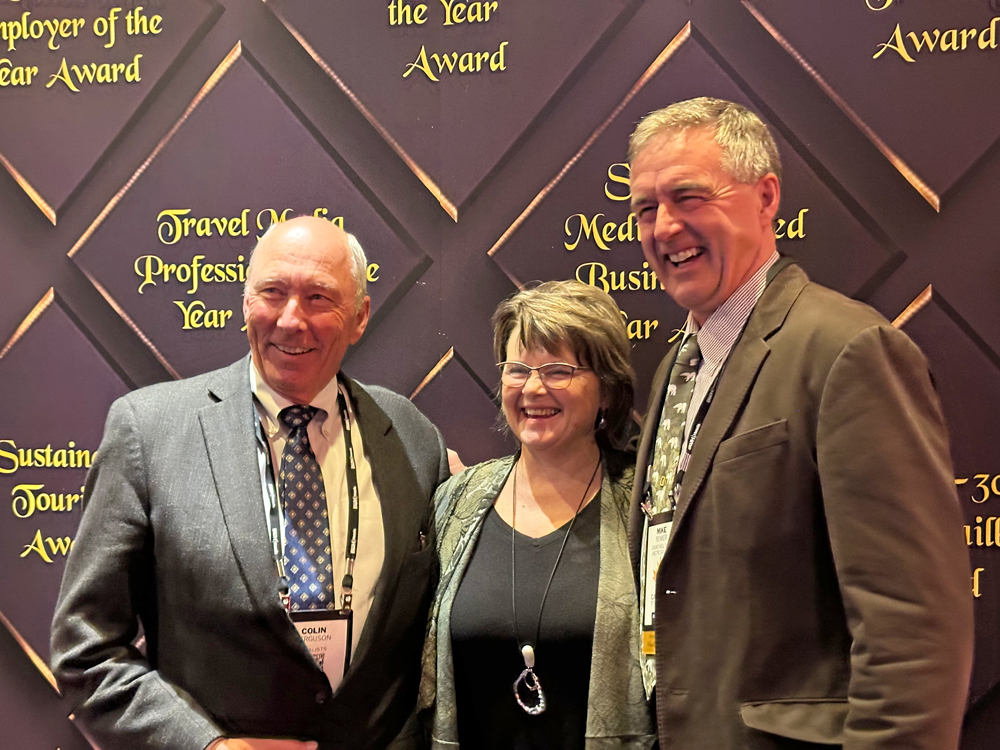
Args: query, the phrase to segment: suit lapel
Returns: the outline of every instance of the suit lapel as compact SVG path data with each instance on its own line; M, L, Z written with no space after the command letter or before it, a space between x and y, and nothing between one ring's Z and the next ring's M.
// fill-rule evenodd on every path
M793 303L808 282L808 278L799 267L784 257L772 271L774 275L751 314L746 328L731 352L720 376L716 394L694 446L684 480L671 531L671 540L678 534L707 477L714 457L721 441L729 436L760 370L771 350L766 340L781 327ZM666 555L676 546L669 544Z
M244 358L222 372L209 386L209 395L216 402L200 409L199 416L213 479L234 554L253 602L280 634L311 660L307 651L295 634L279 604L276 567L268 540L268 526L265 518L254 428L255 415L250 388L248 359Z
M377 641L379 632L387 623L387 616L397 592L395 588L408 553L416 540L415 532L411 541L409 530L420 528L429 507L427 499L421 496L417 478L410 465L409 459L388 415L358 383L347 378L341 378L350 396L366 453L371 467L372 479L381 506L384 540L384 559L373 602L346 680Z

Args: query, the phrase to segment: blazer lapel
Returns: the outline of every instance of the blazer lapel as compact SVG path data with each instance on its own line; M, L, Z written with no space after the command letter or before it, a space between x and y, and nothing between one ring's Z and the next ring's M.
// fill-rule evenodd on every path
M678 533L708 474L720 442L731 433L760 369L770 352L766 340L780 328L796 298L808 282L808 276L792 261L783 257L772 271L772 279L752 312L745 330L731 352L721 374L716 393L692 452L676 510L671 531L671 542ZM676 545L670 544L667 549L666 557Z
M345 678L345 684L367 652L377 642L378 632L387 623L387 616L397 592L395 586L399 578L408 552L415 548L416 534L412 538L409 530L423 528L422 524L429 511L429 500L420 495L419 485L401 441L393 428L392 420L385 412L359 384L346 377L341 378L350 396L372 472L372 480L381 506L384 540L384 560L370 611L349 671Z
M213 479L234 554L253 602L280 635L311 660L305 647L295 635L279 603L276 568L269 542L268 525L265 517L253 421L256 417L251 396L248 359L244 358L220 373L218 378L210 384L209 395L216 402L200 409L199 415Z

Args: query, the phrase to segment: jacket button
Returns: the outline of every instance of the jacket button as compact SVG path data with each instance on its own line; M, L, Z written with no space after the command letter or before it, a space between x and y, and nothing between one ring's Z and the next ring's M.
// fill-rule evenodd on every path
M327 689L321 689L315 694L315 699L316 703L322 705L328 700L329 696Z

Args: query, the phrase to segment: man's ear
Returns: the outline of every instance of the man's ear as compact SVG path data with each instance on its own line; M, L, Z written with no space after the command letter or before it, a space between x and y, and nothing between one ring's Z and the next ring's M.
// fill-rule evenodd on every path
M359 341L367 326L370 315L370 297L366 295L361 306L355 314L355 328L351 337L351 345L355 344Z
M756 186L757 193L760 201L761 220L764 225L771 226L774 219L778 211L780 200L780 184L777 176L773 173L769 172L760 178Z

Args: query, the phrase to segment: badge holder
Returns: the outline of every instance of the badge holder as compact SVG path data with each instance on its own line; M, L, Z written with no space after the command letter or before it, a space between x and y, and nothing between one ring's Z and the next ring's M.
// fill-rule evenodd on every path
M326 675L334 691L339 686L350 664L353 633L353 609L328 611L301 611L288 613L290 618L303 641L319 667Z
M644 538L644 552L643 565L645 586L644 587L644 598L641 604L642 628L642 653L648 655L655 655L655 617L656 595L656 577L667 546L673 522L674 510L669 510L647 516Z

